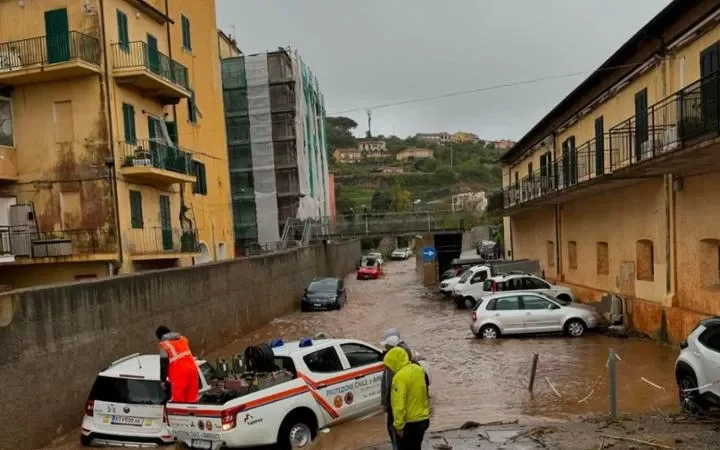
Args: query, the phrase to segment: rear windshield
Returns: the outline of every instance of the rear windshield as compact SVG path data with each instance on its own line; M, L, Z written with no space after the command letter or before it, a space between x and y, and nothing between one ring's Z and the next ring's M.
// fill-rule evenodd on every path
M117 378L98 376L92 388L90 395L90 400L95 400L107 402L148 405L161 405L167 402L165 391L161 388L159 380L141 380Z

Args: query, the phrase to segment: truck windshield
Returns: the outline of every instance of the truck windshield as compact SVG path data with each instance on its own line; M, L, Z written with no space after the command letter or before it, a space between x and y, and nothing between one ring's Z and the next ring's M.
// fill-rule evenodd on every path
M167 400L165 392L161 387L159 380L142 380L118 378L98 376L92 388L90 395L90 400L95 400L114 403L119 403L149 405L160 405L165 404Z
M465 283L473 276L475 272L473 271L467 270L469 271L464 272L462 276L459 281L460 284L464 284Z

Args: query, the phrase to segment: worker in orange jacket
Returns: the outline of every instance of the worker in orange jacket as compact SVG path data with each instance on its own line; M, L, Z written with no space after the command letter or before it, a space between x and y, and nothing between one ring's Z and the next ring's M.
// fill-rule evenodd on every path
M182 403L194 403L198 401L199 391L199 379L198 368L190 348L188 339L178 333L171 331L167 326L161 326L156 329L156 335L159 341L160 363L160 379L164 384L167 380L170 385L170 401Z

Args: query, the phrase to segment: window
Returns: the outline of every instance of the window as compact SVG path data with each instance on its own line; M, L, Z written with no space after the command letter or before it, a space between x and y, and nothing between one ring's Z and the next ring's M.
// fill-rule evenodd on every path
M598 242L596 246L597 268L597 275L609 275L609 256L608 243L604 242Z
M496 309L497 301L497 299L493 299L489 301L486 306L486 310L487 310L491 311Z
M135 113L134 106L123 102L122 107L124 126L124 134L125 140L127 144L135 145L137 140L136 135L135 117Z
M577 245L576 241L569 241L568 244L568 252L569 268L575 270L577 269Z
M90 400L95 400L113 403L121 403L145 405L163 405L167 400L165 392L161 387L159 380L140 380L117 378L98 376L91 390L90 396Z
M191 96L187 99L188 111L188 121L192 123L197 123L197 108L196 103L195 92L193 89L189 89Z
M189 19L185 16L181 14L182 40L183 48L189 51L192 50L191 31L190 23Z
M716 239L704 239L700 241L697 265L700 278L700 285L705 288L720 288L720 240Z
M473 277L471 281L471 284L479 283L480 282L484 282L487 278L487 272L483 271L476 273Z
M131 225L135 229L140 229L144 226L142 206L142 196L141 192L132 190L130 192Z
M523 305L525 310L544 310L553 309L553 304L547 300L543 298L535 296L522 296Z
M129 51L129 41L128 20L127 16L123 11L117 10L118 33L118 37L119 47L125 51Z
M523 279L524 289L548 289L551 287L542 280L530 277L528 277Z
M495 306L495 310L501 311L506 310L519 310L520 308L519 297L507 297L503 298L497 299L497 302Z
M710 349L716 352L720 352L720 326L715 326L705 330L701 334L698 339L701 344Z
M605 146L604 137L604 119L602 115L595 120L595 175L599 176L603 175L605 162L604 157Z
M215 370L209 363L205 362L200 365L199 366L200 371L202 374L204 378L208 383L212 380L213 380L217 379L217 375Z
M547 249L547 261L548 267L554 267L555 265L555 245L553 241L547 241L546 247Z
M14 140L12 118L12 109L11 100L8 98L0 97L0 145L5 146L14 146Z
M637 280L650 281L654 281L654 255L653 242L650 240L641 240L636 242L636 274Z
M294 378L298 375L292 358L288 357L275 357L274 364L278 370L285 370L293 374Z
M351 368L355 368L381 362L383 361L382 355L378 352L366 346L357 344L342 344L341 348L347 358Z
M322 349L304 356L303 360L307 366L312 372L321 373L327 373L338 372L343 370L340 360L334 347L331 347Z
M196 181L193 185L193 193L201 195L207 195L207 186L206 171L205 164L198 161L193 161L193 165L194 173L196 177Z

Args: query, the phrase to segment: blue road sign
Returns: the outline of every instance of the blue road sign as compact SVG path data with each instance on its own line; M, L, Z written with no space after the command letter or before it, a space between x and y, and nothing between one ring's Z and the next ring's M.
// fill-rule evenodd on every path
M425 262L430 262L435 258L437 254L436 250L432 247L427 246L423 250L423 255Z

